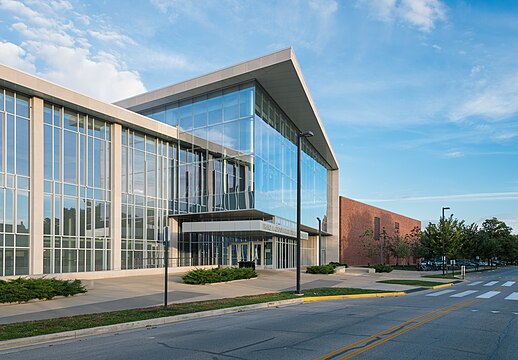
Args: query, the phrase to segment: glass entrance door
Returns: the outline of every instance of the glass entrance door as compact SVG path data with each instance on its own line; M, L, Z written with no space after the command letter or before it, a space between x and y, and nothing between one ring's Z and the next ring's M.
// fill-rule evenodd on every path
M255 263L256 268L264 268L264 253L263 251L264 247L262 242L255 242L257 243L253 243L252 250L252 255L253 259L252 259Z
M243 243L232 243L231 246L231 265L234 266L238 266L239 262L242 261L250 261L249 245L248 241Z

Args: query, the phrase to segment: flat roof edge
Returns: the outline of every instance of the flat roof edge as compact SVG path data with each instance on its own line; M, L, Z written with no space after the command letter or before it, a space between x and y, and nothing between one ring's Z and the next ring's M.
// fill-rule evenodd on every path
M170 85L165 86L157 89L114 102L114 104L125 108L130 108L162 98L167 94L169 96L180 94L187 91L209 85L216 82L226 80L238 76L244 72L249 72L291 60L294 54L292 48L290 47L265 55L261 56L219 69L199 76Z
M102 117L106 120L133 128L139 129L161 135L168 138L178 138L178 129L169 125L160 123L140 114L116 105L101 101L78 92L28 73L0 64L0 85L26 94L27 95L41 98L47 101L71 108L78 111L91 114Z

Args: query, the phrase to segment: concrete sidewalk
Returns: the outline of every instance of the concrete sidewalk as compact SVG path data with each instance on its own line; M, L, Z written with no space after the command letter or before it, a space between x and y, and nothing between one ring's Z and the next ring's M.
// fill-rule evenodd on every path
M0 304L0 324L52 318L91 313L96 313L160 305L163 304L163 275L144 275L127 277L91 280L84 281L89 291L85 294L67 298L58 298L48 301L37 301L21 304ZM206 285L189 285L182 283L181 274L170 275L168 299L170 303L174 303L198 301L268 293L291 290L295 290L295 280L296 274L294 270L258 270L259 277L253 279ZM329 275L301 274L301 289L324 287L345 287L384 290L391 291L403 291L415 288L410 286L383 284L376 282L381 280L396 279L409 279L445 282L452 281L445 279L422 279L420 275L429 275L435 272L419 272L395 270L390 273L367 273L365 269L349 268L345 272Z

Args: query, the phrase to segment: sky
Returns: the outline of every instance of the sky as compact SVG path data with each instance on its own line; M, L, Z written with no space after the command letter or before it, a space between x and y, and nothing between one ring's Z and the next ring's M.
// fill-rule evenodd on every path
M0 62L102 100L111 102L181 81L288 47L293 48L340 165L340 194L379 207L421 220L424 226L439 219L442 207L451 207L446 213L471 224L496 216L518 231L518 1L364 0L291 0L275 1L201 0L197 1L153 0L146 1L0 0Z

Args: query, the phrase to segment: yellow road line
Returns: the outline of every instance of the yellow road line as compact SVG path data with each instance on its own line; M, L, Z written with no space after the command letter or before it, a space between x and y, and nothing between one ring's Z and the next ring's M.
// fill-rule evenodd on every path
M453 309L448 310L434 315L421 321L416 323L393 334L389 335L370 344L364 347L342 357L338 358L338 360L346 360L351 358L373 348L384 343L401 335L422 325L435 319L443 316L455 310L471 305L472 304L464 304L463 306Z
M444 284L431 287L433 288L431 289L438 289L454 286L454 284L452 283L448 283Z
M327 300L343 299L350 298L366 298L389 297L395 297L404 296L407 294L404 292L388 292L384 293L375 293L365 294L343 295L320 296L312 297L305 297L304 302L322 301Z
M462 307L470 305L478 300L469 299L459 303L441 308L419 316L406 321L372 335L364 339L360 340L331 352L317 358L315 360L324 360L329 359L339 354L365 343L387 334L395 330L415 322L419 321L415 324L411 325L412 329L418 326L450 312L461 308ZM402 335L401 331L406 329L403 329L394 334ZM373 344L377 344L379 340L373 343ZM363 349L358 349L361 350L366 351L364 347ZM367 346L371 346L371 343Z

